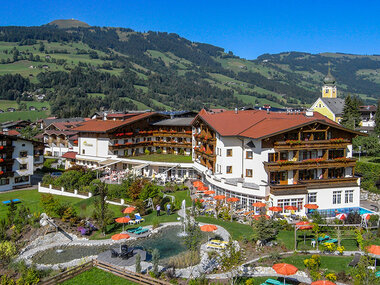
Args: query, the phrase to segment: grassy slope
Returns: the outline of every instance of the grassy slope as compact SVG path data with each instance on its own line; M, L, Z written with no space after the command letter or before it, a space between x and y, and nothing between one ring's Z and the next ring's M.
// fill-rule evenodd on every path
M97 268L93 268L73 278L68 280L61 284L70 285L85 285L89 284L106 285L112 284L127 285L131 285L138 284L122 278L113 274L102 270Z

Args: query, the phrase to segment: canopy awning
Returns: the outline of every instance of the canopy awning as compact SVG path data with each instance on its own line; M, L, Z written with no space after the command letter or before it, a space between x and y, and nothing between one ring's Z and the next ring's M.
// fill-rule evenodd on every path
M110 159L107 159L102 161L99 163L99 164L103 166L106 165L110 165L115 164L122 161L118 160Z

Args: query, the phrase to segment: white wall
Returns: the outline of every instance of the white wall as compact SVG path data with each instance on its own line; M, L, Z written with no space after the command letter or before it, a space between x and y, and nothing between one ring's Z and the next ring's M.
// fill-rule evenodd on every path
M79 149L78 150L78 154L88 156L105 157L103 158L111 156L109 153L109 139L107 138L93 138L79 137L78 142Z
M313 190L308 191L311 193L317 193L317 200L316 204L319 206L319 210L327 209L342 208L359 207L360 205L360 188L359 186L356 186L352 187L336 188L332 188ZM354 192L353 199L354 197L353 203L345 203L345 191L347 191L348 190L354 190ZM341 203L339 204L333 204L333 192L335 191L341 191Z
M15 173L13 180L13 182L16 177L25 176L29 176L33 175L34 167L34 148L32 143L28 141L21 140L17 139L19 140L13 141L13 145L15 148L13 152L12 158L15 159L13 166L13 169L12 169ZM20 152L23 151L27 151L27 157L20 157ZM22 164L27 164L27 169L23 170L20 170L20 165ZM27 180L29 181L17 183L16 185L30 184L30 178Z

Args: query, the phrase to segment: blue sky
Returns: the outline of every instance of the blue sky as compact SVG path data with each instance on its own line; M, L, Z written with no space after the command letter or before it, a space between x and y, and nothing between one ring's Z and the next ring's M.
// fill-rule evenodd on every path
M264 53L275 53L287 51L302 51L314 53L325 52L339 52L361 54L380 54L380 1L285 1L271 1L267 0L257 1L221 1L206 0L181 1L159 0L155 1L139 0L88 1L72 0L61 1L57 0L32 1L28 0L3 0L0 12L0 25L19 25L26 26L41 25L56 19L62 19L73 18L84 21L92 25L125 27L140 31L158 31L173 32L193 41L209 43L232 51L237 55L249 59L253 59Z

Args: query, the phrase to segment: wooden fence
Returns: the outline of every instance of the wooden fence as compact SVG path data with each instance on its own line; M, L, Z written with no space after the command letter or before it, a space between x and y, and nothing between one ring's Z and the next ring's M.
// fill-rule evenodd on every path
M42 285L47 285L58 284L70 279L94 267L96 267L100 269L111 273L120 277L139 284L150 285L156 285L154 284L163 285L170 285L171 283L158 279L150 277L149 275L145 275L133 272L108 263L102 262L97 260L93 260L88 262L70 269L57 275L41 281L39 284Z

